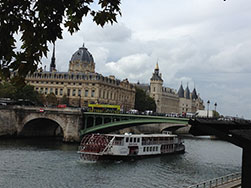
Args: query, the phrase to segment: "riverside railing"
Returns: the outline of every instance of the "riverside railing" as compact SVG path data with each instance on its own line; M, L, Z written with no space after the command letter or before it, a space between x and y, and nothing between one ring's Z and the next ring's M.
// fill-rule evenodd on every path
M217 178L210 180L202 182L201 183L190 186L187 188L217 188L219 186L232 182L236 181L241 179L241 173L235 173L231 174Z

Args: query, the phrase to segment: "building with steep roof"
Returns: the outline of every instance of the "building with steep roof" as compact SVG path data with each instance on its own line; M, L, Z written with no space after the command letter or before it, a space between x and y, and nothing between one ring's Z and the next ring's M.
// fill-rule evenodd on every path
M177 113L181 114L189 112L194 114L197 110L201 110L204 109L203 100L197 95L197 91L194 87L192 94L189 89L188 84L185 90L183 89L183 85L181 84L177 93L176 90L168 87L163 87L163 81L161 73L159 72L159 68L158 63L157 63L151 78L150 81L150 86L148 87L144 84L137 83L135 86L141 88L145 90L147 94L155 100L156 106L156 112L159 113Z
M184 92L183 85L181 83L179 90L178 91L178 95L180 98L184 98Z
M42 68L38 71L32 74L27 75L26 79L26 83L33 85L38 92L40 92L46 96L51 93L54 93L57 98L59 104L64 95L69 99L69 105L74 106L87 106L92 103L120 105L123 110L128 110L134 108L135 96L135 89L134 85L130 84L127 79L121 80L123 81L117 79L113 76L106 77L99 73L95 72L95 64L94 59L92 55L84 45L73 54L69 63L69 68L68 72L61 72L56 70L55 57L55 46L53 49L53 55L51 60L50 71L42 70Z

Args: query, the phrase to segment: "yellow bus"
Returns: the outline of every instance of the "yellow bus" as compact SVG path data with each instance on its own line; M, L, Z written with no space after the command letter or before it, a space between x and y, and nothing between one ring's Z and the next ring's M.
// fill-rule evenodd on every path
M88 107L88 111L93 112L99 112L103 113L101 112L112 113L119 113L120 111L120 105L116 105L100 104L89 104Z

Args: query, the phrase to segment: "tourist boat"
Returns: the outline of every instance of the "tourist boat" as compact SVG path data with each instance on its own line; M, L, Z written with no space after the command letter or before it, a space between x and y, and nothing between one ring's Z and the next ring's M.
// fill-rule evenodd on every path
M165 134L127 134L129 133L123 134L90 134L84 136L79 147L78 153L80 154L81 159L88 160L113 159L123 159L143 157L159 155L177 153L184 153L185 149L183 142L177 135L172 134L168 132L163 133Z

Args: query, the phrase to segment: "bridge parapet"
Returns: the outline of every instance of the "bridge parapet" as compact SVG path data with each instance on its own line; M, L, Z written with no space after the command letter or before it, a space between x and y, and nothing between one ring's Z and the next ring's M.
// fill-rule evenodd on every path
M81 114L81 109L79 108L71 108L67 107L65 108L49 107L30 106L13 106L13 109L16 110L20 110L30 112L34 112L34 113L38 112L42 113L40 112L58 113L71 114L76 114L81 115L82 113Z

